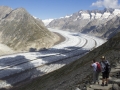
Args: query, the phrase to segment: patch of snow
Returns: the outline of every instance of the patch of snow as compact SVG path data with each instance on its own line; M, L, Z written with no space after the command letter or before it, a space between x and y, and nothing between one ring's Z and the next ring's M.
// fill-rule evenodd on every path
M38 18L34 16L33 16L36 20Z
M103 18L107 18L112 14L110 12L106 12L102 15Z
M100 13L96 13L95 18L96 19L97 19L101 18L102 14Z
M113 12L114 15L120 14L120 9L115 9Z
M90 14L86 13L82 13L81 16L82 19L90 19Z
M66 15L65 18L69 18L71 16Z
M94 19L95 17L95 13L91 13L91 19Z
M42 20L46 27L52 20L55 20L53 19L44 19L46 20Z
M82 13L84 11L79 11L79 13Z
M77 21L77 19L81 18L78 16L77 17L77 18L72 21Z

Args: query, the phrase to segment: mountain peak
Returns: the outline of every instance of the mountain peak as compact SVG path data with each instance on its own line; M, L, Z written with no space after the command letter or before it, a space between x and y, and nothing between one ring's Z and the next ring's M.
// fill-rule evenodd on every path
M7 16L5 15L8 15L12 10L13 9L7 6L0 6L0 20L5 17Z
M25 10L27 9L21 8L17 8L12 11L15 13L20 13L18 14L22 13L21 14L25 13L29 13Z
M17 8L13 11L25 12L27 12L25 8L19 7L21 8Z
M109 12L111 13L115 10L111 8L106 8L102 11L107 12Z
M5 6L0 6L0 10L9 9L13 9L11 7Z
M4 16L0 22L0 33L1 33L0 37L1 43L2 43L8 46L14 50L17 51L15 50L22 51L20 50L26 51L24 50L29 51L30 48L36 48L38 51L40 48L44 48L47 47L45 48L51 47L54 43L56 40L57 42L58 36L54 34L47 30L47 29L43 24L43 22L41 25L41 20L36 20L38 19L33 18L33 16L28 13L24 8L17 8L13 10L9 10L9 12L5 10L2 11L6 12ZM3 13L1 14L0 15L3 15ZM56 36L57 38L55 38Z

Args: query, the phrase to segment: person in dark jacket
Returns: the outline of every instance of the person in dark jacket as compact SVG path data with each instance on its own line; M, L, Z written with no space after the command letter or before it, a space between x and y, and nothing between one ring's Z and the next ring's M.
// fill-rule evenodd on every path
M108 66L110 66L110 65L109 61L105 59L105 56L102 56L101 59L103 61L100 62L101 66L102 78L102 82L101 86L108 86L108 81L110 70L109 68L108 70Z

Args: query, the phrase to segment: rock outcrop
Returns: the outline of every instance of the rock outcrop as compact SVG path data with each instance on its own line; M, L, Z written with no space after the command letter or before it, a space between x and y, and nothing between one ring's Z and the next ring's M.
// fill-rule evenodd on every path
M12 8L5 6L0 6L0 20L6 17L12 10Z

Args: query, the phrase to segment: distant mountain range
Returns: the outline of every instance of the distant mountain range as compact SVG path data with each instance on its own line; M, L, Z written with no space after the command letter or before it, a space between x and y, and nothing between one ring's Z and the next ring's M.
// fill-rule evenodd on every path
M39 49L44 48L48 48L54 45L54 43L60 38L57 35L49 31L48 30L44 25L42 21L43 20L37 19L36 19L32 16L23 8L18 8L13 10L12 8L5 6L0 6L0 43L4 44L8 46L14 50L17 51L28 51L32 48L39 50Z
M120 22L119 24L120 13L120 9L105 9L103 10L81 10L77 12L72 14L73 15L63 17L61 18L52 20L47 26L47 27L51 28L55 28L65 30L75 31L76 33L76 31L89 34L96 36L102 37L104 38L108 38L112 37L115 33L119 32L119 28Z

